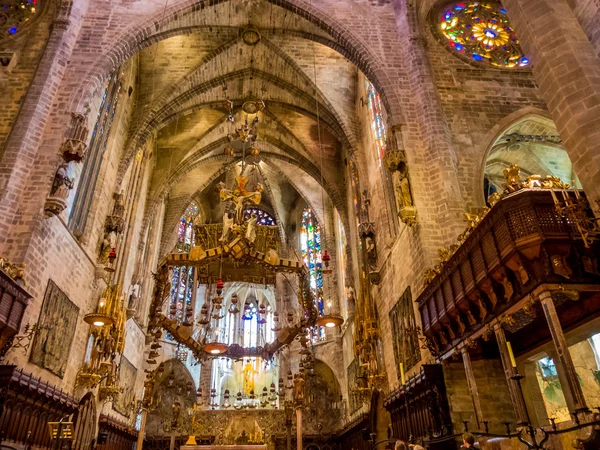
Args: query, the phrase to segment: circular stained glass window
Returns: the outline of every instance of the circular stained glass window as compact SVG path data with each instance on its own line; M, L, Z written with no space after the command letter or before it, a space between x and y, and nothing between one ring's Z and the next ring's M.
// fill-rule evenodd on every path
M38 8L38 0L0 0L0 38L2 38L16 34L23 26L36 12Z
M491 2L474 2L466 2L452 3L440 11L438 29L443 37L454 50L472 60L487 63L499 68L515 68L524 67L529 64L529 60L522 52L517 36L512 28L505 9L499 3Z

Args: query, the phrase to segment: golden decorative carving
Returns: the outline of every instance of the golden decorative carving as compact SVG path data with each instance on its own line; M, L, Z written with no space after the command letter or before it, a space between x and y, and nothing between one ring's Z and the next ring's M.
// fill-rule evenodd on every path
M21 264L17 265L9 262L6 258L0 257L0 269L5 273L11 278L19 284L23 286L25 285L24 279L24 275L25 265Z

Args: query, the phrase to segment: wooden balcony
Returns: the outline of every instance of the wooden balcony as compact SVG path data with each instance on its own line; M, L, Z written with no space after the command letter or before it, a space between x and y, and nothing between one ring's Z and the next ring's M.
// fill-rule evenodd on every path
M19 333L24 313L31 295L0 267L0 357L3 357L11 346L14 336ZM7 265L5 267L13 270L15 266Z
M439 272L417 299L421 315L424 335L428 339L433 351L440 353L459 342L526 297L542 284L559 286L567 290L571 284L577 292L577 286L599 285L598 257L600 247L596 241L586 245L574 221L565 217L558 212L551 191L542 189L524 189L506 197L496 204L443 266ZM575 198L574 192L568 192L571 198Z

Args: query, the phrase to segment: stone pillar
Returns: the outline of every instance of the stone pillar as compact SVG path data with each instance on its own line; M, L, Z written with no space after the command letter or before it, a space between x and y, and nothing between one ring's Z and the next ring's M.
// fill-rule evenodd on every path
M507 345L506 337L503 329L499 324L495 324L494 329L502 363L504 370L512 403L514 408L518 426L523 426L530 423L529 417L520 382L521 377L512 365Z
M175 448L175 435L173 432L170 437L170 445L169 450L174 450Z
M567 405L571 413L589 412L568 347L550 291L545 291L540 294L540 300L551 334L556 351L555 363Z
M146 408L142 408L142 414L140 428L138 432L138 434L136 450L142 450L144 438L146 421L147 419L148 410Z
M464 366L466 375L467 382L473 403L474 409L477 425L480 430L483 423L483 416L481 404L480 399L478 392L474 373L471 360L470 355L466 347L463 347L461 351Z
M457 153L452 140L452 134L441 101L433 72L429 60L429 55L417 16L417 9L411 1L395 0L397 33L406 65L407 77L411 96L409 104L405 110L405 123L392 125L402 125L402 132L397 146L407 148L406 154L410 173L411 187L416 209L417 221L423 228L423 235L427 237L427 245L422 246L429 264L438 261L437 249L453 242L464 229L463 215L465 204L460 184ZM436 173L436 182L426 181L430 173Z
M28 89L22 105L4 145L4 152L0 152L1 156L0 167L0 230L0 253L16 262L22 262L30 239L16 239L11 229L18 219L27 224L25 232L30 231L34 224L30 217L15 217L19 214L35 214L39 212L38 205L23 207L21 201L31 174L39 159L38 153L44 133L44 129L51 115L55 112L54 103L74 46L79 24L70 25L69 18L59 13L59 18L55 19L49 38L35 75ZM42 183L38 180L35 184L42 184L47 181L48 194L51 186L52 173L56 171L56 166L53 162L48 168L47 178ZM11 247L7 241L9 237L14 242L20 242L20 248ZM58 161L58 147L61 143L57 141L57 147L54 151L54 161ZM45 195L39 195L40 203L45 200ZM22 224L18 232L23 230ZM27 213L22 212L27 208Z
M600 198L600 157L598 151L598 143L600 139L600 61L569 5L567 0L502 0L525 53L531 60L531 69L538 84L540 93L545 101L557 127L576 173L580 180L594 210L598 213L598 206L597 202Z
M303 435L302 426L302 407L297 407L296 409L296 413L297 439L297 450L303 450L302 433Z

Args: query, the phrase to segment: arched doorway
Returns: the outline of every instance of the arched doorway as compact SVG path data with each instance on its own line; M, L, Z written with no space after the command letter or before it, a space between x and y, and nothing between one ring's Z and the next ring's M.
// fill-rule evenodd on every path
M551 175L559 178L563 181L581 187L572 167L572 163L563 145L555 125L552 120L536 114L528 114L504 129L493 142L489 150L484 167L483 187L485 200L494 193L502 191L505 180L503 171L512 164L518 165L521 169L522 178L535 174L543 176Z

